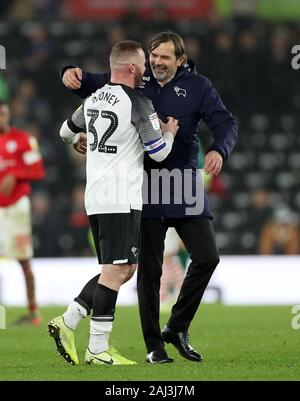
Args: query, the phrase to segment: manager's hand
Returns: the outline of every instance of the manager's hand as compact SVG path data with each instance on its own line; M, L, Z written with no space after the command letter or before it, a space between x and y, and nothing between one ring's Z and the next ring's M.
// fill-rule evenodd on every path
M64 85L69 89L75 90L80 88L81 86L82 75L82 71L80 68L76 67L72 68L69 68L65 70L62 80Z
M222 168L223 163L223 159L221 155L216 151L211 151L207 153L205 157L205 161L204 170L206 174L214 175L218 175L220 172Z
M160 127L163 133L169 132L173 134L174 138L175 137L179 128L178 121L179 120L172 118L174 117L167 117L167 123L165 123L161 120L159 120L160 123Z

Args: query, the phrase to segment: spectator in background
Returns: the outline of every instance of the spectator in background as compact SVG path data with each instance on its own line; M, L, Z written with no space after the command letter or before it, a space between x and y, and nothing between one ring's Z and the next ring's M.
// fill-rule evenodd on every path
M106 41L105 39L102 43L99 43L99 40L95 41L93 47L92 51L95 59L97 60L101 60L101 66L105 69L109 69L109 64L108 62L111 49L115 43L125 40L125 33L123 29L120 25L117 24L112 26L110 30L107 33Z
M250 28L257 12L258 0L231 0L231 7L233 16L235 23L239 29L246 29Z
M251 30L245 30L238 35L238 43L239 47L238 54L238 65L239 69L238 74L238 78L240 90L238 95L239 99L242 99L242 107L240 107L241 113L247 115L259 110L263 107L263 99L262 97L266 90L266 67L265 60L259 48L256 33Z
M37 257L58 257L62 255L63 248L63 244L59 243L64 239L64 235L66 232L66 225L63 217L54 204L51 204L51 200L46 192L42 191L37 191L32 194L31 200L32 208L33 245L34 243L35 255Z
M300 230L297 215L291 211L288 207L282 206L275 210L273 217L270 221L265 224L261 233L259 246L260 254L265 255L275 254L292 255L300 253Z
M8 17L9 12L12 4L12 1L10 0L1 0L1 14L6 17Z
M10 6L8 10L9 14L10 17L17 20L26 20L34 18L36 13L36 4L35 6L36 1L34 0L13 0L15 1L10 1ZM2 0L1 1L1 9L2 7Z
M207 57L203 57L203 46L201 41L197 38L193 36L189 36L186 40L185 42L186 46L186 51L189 56L189 59L192 60L195 65L198 72L202 74L207 73L208 73L209 69L209 67L207 61Z
M71 209L69 214L67 223L70 235L72 236L73 244L71 251L75 254L82 256L86 256L91 255L90 247L88 243L88 239L89 221L86 212L84 203L85 185L83 184L77 184L72 191L71 205Z
M268 62L268 71L265 78L268 83L268 93L269 93L267 105L267 111L279 113L290 112L292 105L292 99L291 92L287 88L293 88L293 83L294 79L293 75L293 71L290 64L291 60L290 52L292 46L289 39L289 33L287 29L282 27L281 29L276 29L271 35Z
M46 18L57 17L61 10L65 4L65 2L60 0L1 0L1 13L3 9L8 15L8 16L18 20L26 20L36 18Z
M65 2L60 0L44 0L40 1L37 1L36 4L37 13L40 19L41 18L46 18L48 19L53 18L57 18L61 12L65 5Z
M157 1L155 4L152 15L150 21L148 18L148 30L155 33L160 31L176 29L176 25L169 15L169 11L164 2Z
M237 80L232 78L238 76L239 72L238 67L236 54L234 50L234 38L232 34L226 31L222 31L217 33L211 55L210 69L209 73L211 77L215 82L218 90L223 99L224 103L228 105L235 110L237 105L238 99L239 86Z
M44 176L44 169L42 160L38 148L37 142L34 137L30 136L25 132L17 129L10 126L10 117L9 104L0 101L0 221L1 231L0 254L17 260L23 271L26 285L28 305L28 314L20 318L17 323L21 325L28 324L39 325L41 321L36 301L34 277L31 265L31 259L33 255L31 229L31 219L30 204L28 196L30 192L30 181L35 180L41 180Z
M246 225L249 231L253 233L255 237L255 241L251 249L249 247L248 252L252 254L258 254L260 245L259 246L261 232L263 228L267 221L271 218L272 214L272 207L270 206L269 195L265 189L261 188L256 188L258 189L253 190L250 195L251 199L251 203L247 215L247 223Z
M38 96L42 98L43 102L50 102L56 106L57 98L57 94L60 88L55 79L57 73L55 61L58 56L59 58L59 51L60 47L49 37L48 27L38 23L28 25L24 31L27 38L27 45L25 53L25 61L23 67L23 74L28 78L32 80L38 89L37 92ZM54 108L51 112L51 116L53 117Z
M74 167L70 159L68 151L66 148L56 136L52 137L44 134L46 133L41 131L41 126L37 121L27 125L27 130L36 138L40 145L40 149L46 168L47 173L42 183L42 189L48 193L51 198L51 203L55 204L60 211L70 204L70 199L71 190L76 182L74 175ZM62 171L68 176L68 180L65 180L65 177L59 172ZM59 200L54 198L59 197Z
M29 79L22 79L19 84L16 92L15 92L11 102L12 113L14 117L14 124L17 126L24 126L28 120L31 121L37 121L43 126L44 126L50 123L50 110L49 105L46 98L39 96L37 92L37 86L33 80Z
M8 98L9 93L8 86L6 80L2 77L0 75L0 100L7 100Z
M135 40L140 39L143 35L144 26L141 23L141 15L139 14L139 10L138 5L136 1L127 1L126 3L126 7L127 7L125 12L122 16L119 22L120 26L124 32L125 30L126 32L126 36L131 38ZM119 40L114 41L113 40L112 44Z

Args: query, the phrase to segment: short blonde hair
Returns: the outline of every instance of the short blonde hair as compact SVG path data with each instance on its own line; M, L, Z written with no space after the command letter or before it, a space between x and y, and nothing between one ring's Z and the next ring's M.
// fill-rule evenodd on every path
M110 54L110 66L112 67L119 64L130 64L130 63L135 61L135 59L138 55L138 50L143 48L139 42L130 40L126 40L126 41L117 42L113 47Z

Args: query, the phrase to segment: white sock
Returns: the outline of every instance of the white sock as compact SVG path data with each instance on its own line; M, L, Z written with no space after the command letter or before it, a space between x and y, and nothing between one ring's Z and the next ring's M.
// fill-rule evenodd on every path
M87 316L87 312L86 309L77 302L76 301L72 301L69 305L67 310L63 315L64 321L67 327L68 327L73 330L75 330L78 324L81 320Z
M89 344L88 348L91 353L96 355L100 353L108 350L109 346L108 342L110 333L111 333L112 329L112 321L104 321L94 320L94 318L92 318L90 322L90 337Z

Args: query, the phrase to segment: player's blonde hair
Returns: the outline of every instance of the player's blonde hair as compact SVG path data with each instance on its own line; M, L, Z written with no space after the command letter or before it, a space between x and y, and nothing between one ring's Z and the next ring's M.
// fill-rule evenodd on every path
M138 55L138 50L143 48L139 42L130 40L125 40L127 41L121 41L116 43L113 47L110 54L110 65L111 69L114 69L115 67L127 64L136 63L136 62Z

